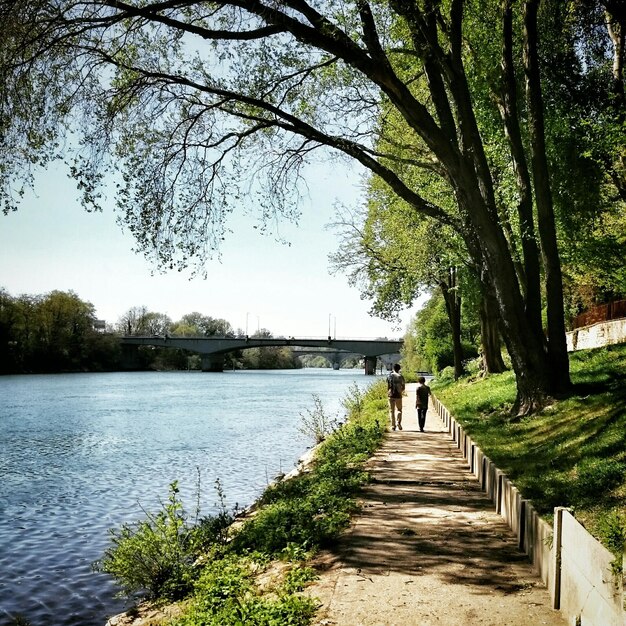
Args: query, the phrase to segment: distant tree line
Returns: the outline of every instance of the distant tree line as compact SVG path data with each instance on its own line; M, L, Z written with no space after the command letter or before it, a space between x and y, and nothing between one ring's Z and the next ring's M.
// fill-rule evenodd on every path
M144 306L129 308L115 324L107 325L106 329L98 328L94 306L73 292L53 291L43 295L12 295L0 288L0 374L41 373L93 371L116 371L126 369L120 339L124 335L220 336L233 337L245 335L241 329L234 330L231 324L226 320L194 312L184 315L179 321L172 321L166 314L150 311ZM226 355L225 368L248 369L290 369L306 366L323 367L328 365L324 358L311 356L298 359L289 347L261 347L234 352ZM168 370L201 369L200 355L181 349L140 346L137 362L140 370ZM268 329L259 329L251 337L274 337Z

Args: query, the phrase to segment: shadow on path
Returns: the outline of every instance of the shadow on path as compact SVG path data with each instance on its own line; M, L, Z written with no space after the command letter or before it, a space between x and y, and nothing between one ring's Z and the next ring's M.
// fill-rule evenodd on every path
M404 408L403 431L389 432L383 445L367 464L373 480L363 491L360 500L362 508L334 551L326 553L319 559L320 581L309 590L322 603L316 624L361 625L480 625L532 626L539 624L561 626L566 623L550 606L548 594L532 571L524 554L518 551L516 538L493 508L434 412L428 413L425 433L418 432L413 404L414 385L409 385Z

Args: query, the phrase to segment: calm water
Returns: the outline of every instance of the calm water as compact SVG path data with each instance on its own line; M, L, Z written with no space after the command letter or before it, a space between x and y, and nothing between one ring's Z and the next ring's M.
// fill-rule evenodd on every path
M104 626L107 617L125 609L124 602L113 597L116 590L107 576L93 573L90 564L101 556L108 543L107 529L142 517L141 508L155 511L173 479L178 480L187 509L193 512L198 471L201 479L201 514L216 512L215 479L221 481L228 507L250 505L277 473L290 471L311 442L299 433L300 414L313 407L312 394L319 395L329 415L343 414L341 400L354 380L363 388L373 380L358 370L306 370L271 372L227 372L216 374L195 372L83 374L0 377L0 624L10 624L18 614L30 620L32 626Z

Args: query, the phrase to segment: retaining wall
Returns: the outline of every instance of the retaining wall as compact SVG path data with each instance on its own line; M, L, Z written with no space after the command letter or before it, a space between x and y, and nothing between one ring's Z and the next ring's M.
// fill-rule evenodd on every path
M568 351L572 351L586 349L601 347L626 341L626 318L614 320L606 321L582 327L566 333L567 345Z
M549 590L554 608L560 610L572 626L626 626L626 617L623 575L614 575L612 568L613 555L584 529L567 509L560 507L555 509L554 527L540 517L529 500L524 499L509 479L480 449L465 432L463 428L437 398L433 398L434 408L442 420L449 434L467 461L470 471L477 479L494 504L495 510L502 516L516 536L520 550L527 554L534 569ZM626 553L624 563L626 567Z

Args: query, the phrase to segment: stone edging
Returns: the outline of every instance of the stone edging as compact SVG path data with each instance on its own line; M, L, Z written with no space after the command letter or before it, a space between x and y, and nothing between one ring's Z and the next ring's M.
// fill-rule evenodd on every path
M554 608L562 612L570 624L584 626L626 626L626 616L623 577L614 575L611 566L614 556L584 529L566 508L560 507L555 508L555 523L554 528L539 516L530 500L523 499L519 491L502 471L491 461L465 432L463 428L437 398L433 396L433 407L443 422L450 436L467 461L470 471L481 484L482 490L490 497L496 509L517 537L519 549L527 554L534 569L549 590ZM623 562L626 568L626 554Z

